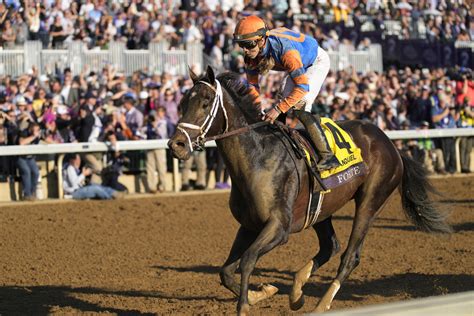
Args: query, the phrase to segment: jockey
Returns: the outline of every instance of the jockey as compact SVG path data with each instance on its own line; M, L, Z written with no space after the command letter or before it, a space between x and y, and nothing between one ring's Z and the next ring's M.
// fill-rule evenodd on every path
M244 51L247 79L251 87L251 93L258 97L259 93L258 79L260 75L264 75L270 70L283 71L287 72L288 76L282 88L284 98L268 110L263 119L272 123L281 113L285 113L292 108L296 108L295 114L305 127L309 134L321 157L318 166L319 171L327 170L340 166L339 162L331 150L321 126L319 117L315 118L310 112L312 105L318 94L329 70L330 62L328 54L320 47L315 39L309 36L283 28L268 29L264 21L259 17L252 15L241 19L236 26L234 34L234 40Z

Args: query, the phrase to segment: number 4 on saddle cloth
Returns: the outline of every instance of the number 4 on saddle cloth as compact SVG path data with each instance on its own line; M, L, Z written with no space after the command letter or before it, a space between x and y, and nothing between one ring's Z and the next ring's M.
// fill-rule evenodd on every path
M361 154L361 149L356 146L350 135L329 118L321 118L321 126L322 126L329 145L333 151L341 166L330 170L326 170L320 173L320 178L315 181L318 176L316 167L318 156L305 132L301 130L297 131L293 129L286 130L286 134L291 141L298 156L306 160L310 172L315 177L311 177L312 183L309 187L313 190L309 196L308 206L305 213L305 223L304 228L311 226L315 223L321 210L324 194L328 193L333 189L341 185L348 183L354 179L365 174L367 170Z
M330 170L326 170L321 173L321 177L323 182L328 189L334 188L345 183L349 182L354 178L366 174L366 167L361 154L361 149L356 146L349 134L340 127L332 120L328 118L321 118L321 124L324 130L328 142L336 157L340 161L341 166Z

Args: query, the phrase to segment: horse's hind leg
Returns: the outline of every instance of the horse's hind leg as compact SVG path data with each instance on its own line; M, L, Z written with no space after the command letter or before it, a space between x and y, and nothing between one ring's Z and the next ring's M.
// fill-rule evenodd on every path
M332 223L332 217L329 217L313 226L317 234L319 241L319 251L315 257L311 260L301 269L295 274L293 284L292 290L290 294L290 308L293 310L299 310L304 304L304 296L302 290L302 288L310 277L312 275L332 257L339 251L340 247Z
M234 276L242 255L250 246L254 242L258 235L256 232L248 230L241 226L238 231L229 255L220 272L221 283L238 297L240 294L240 285L235 281ZM260 301L270 297L278 292L278 288L268 284L266 284L261 287L259 291L255 291L249 290L248 297L249 304L253 305Z
M318 304L315 312L323 312L329 310L332 302L341 285L358 265L360 261L360 251L365 237L372 222L377 214L381 209L390 195L397 186L393 183L385 183L382 191L379 186L377 193L375 189L378 185L374 184L366 193L363 188L358 192L355 199L356 205L356 212L351 234L347 248L342 257L336 277L323 297Z

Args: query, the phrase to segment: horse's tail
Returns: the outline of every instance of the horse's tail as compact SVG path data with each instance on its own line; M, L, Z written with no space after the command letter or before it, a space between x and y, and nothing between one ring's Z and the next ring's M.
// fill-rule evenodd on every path
M426 169L418 162L409 157L405 154L401 153L404 168L400 192L402 201L402 205L406 215L410 221L423 231L434 233L451 233L453 228L446 222L447 214L439 211L436 207L433 201L428 198L428 193L440 194L428 181Z

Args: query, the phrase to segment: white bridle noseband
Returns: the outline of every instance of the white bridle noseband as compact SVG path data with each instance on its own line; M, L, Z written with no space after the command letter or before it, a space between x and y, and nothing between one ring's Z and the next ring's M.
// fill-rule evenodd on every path
M224 133L226 133L228 129L228 119L226 110L223 103L223 95L222 88L220 83L216 78L216 87L204 81L199 81L196 83L202 83L206 85L212 89L215 93L215 95L211 109L209 113L206 117L202 125L200 126L194 124L182 122L178 124L177 129L186 135L190 148L191 152L195 151L194 150L194 144L198 148L202 146L201 142L205 137L212 125L217 115L218 109L221 107L225 118L225 129ZM195 130L199 130L199 135L198 135L195 143L192 142L188 132L184 128Z

